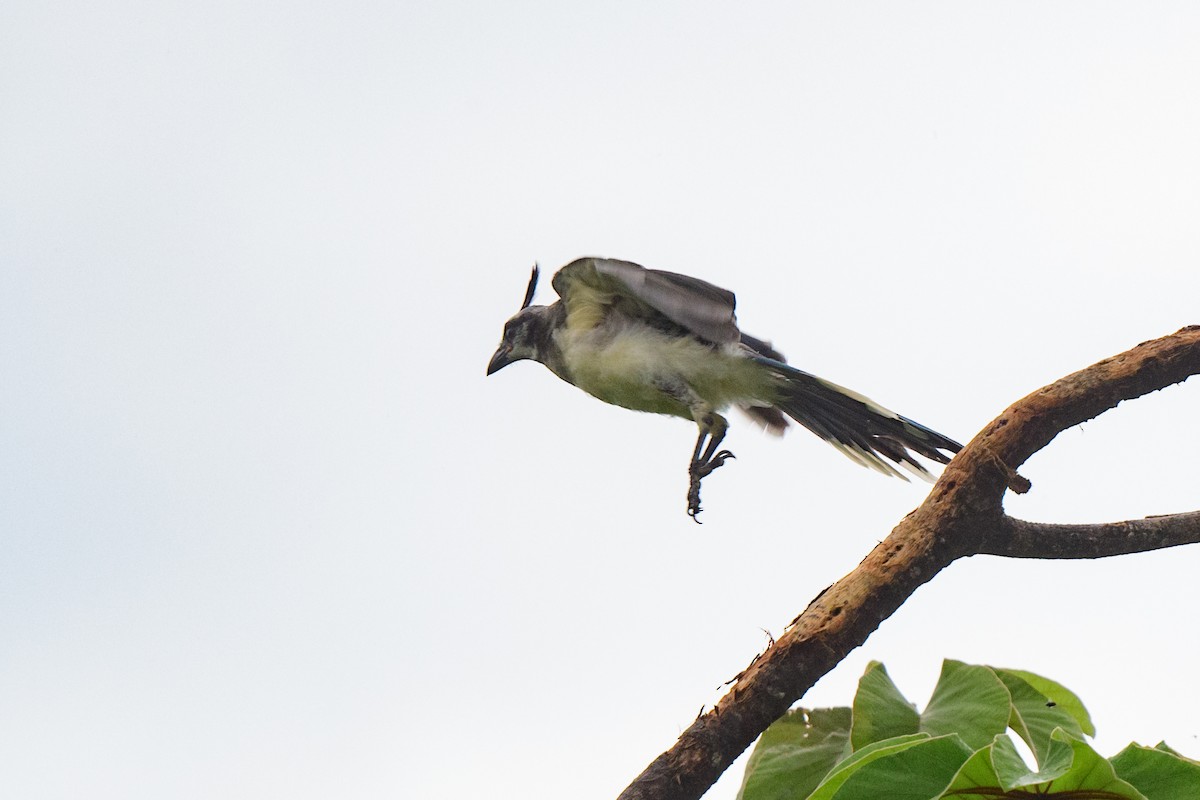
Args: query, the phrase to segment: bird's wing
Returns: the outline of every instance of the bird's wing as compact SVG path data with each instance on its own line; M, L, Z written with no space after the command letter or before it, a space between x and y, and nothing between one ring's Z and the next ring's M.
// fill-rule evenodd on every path
M664 271L646 269L632 262L591 257L579 259L561 268L552 278L552 285L567 307L569 327L591 327L598 324L611 305L618 304L654 324L654 317L664 318L705 340L717 344L737 343L741 336L735 320L735 294L696 278Z

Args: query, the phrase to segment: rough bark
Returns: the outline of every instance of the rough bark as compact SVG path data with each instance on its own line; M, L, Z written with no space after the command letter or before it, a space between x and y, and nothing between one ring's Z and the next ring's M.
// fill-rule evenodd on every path
M714 708L701 716L620 795L619 800L694 800L700 797L738 756L817 681L857 647L918 588L959 557L978 554L1028 558L1096 558L1200 542L1200 511L1093 525L1052 525L1013 519L1003 513L1002 500L1005 490L1026 491L1030 484L1016 472L1024 462L1062 432L1126 401L1163 388L1200 372L1200 326L1191 326L1075 372L1017 401L981 431L945 469L924 504L907 516L853 571L817 596L776 641L744 670Z

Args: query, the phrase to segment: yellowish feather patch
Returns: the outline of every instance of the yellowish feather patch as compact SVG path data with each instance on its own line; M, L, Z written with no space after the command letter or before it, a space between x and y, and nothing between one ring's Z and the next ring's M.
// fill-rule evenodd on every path
M596 328L603 320L612 301L611 293L600 290L577 281L571 288L566 324L567 330L574 333L582 333Z
M560 345L575 385L605 402L632 409L692 418L691 403L703 403L706 407L716 410L741 402L770 402L773 393L766 373L754 363L738 355L686 337L674 337L637 325L624 329L573 327L569 324Z

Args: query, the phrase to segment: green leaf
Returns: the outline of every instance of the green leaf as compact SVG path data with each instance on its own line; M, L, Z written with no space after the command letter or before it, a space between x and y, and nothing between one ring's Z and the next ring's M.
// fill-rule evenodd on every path
M882 664L878 662L871 662L860 681L853 703L853 712L850 739L852 749L856 750L869 744L891 738L919 732L919 716L914 706L905 699L891 680Z
M748 762L737 800L800 800L807 797L841 758L847 749L851 719L851 709L837 708L792 711L771 725L761 736Z
M992 768L992 779L998 787L1005 788L1016 785L1029 774L1029 767L1017 751L1010 738L1005 734L996 736L990 747L986 748L990 753L989 763Z
M1071 797L1090 800L1149 800L1130 784L1117 777L1111 765L1084 742L1068 735L1060 729L1054 731L1047 742L1049 768L1037 773L1027 771L1008 736L998 736L988 748L978 751L964 764L942 797L946 800L981 800L1000 797ZM1181 795L1174 800L1180 800L1188 795Z
M893 738L867 745L855 752L835 766L808 800L822 800L832 797L841 786L855 771L871 761L899 752L918 742L926 741L931 738L928 734L918 733Z
M1050 738L1045 761L1037 771L1031 771L1020 755L1009 737L1006 735L998 737L992 744L992 760L1000 785L1005 791L1048 783L1068 773L1074 761L1074 750L1066 743Z
M993 762L994 744L976 751L962 765L941 797L957 797L970 798L987 796L982 793L971 794L973 790L980 788L1000 790L1000 782ZM1002 734L997 739L1008 738Z
M1161 741L1157 744L1156 744L1154 749L1169 753L1176 756L1183 757L1180 753L1172 748L1163 741Z
M1182 798L1200 798L1200 763L1175 754L1163 744L1155 748L1148 748L1132 743L1110 761L1119 777L1136 787L1149 800L1178 800Z
M919 729L934 736L956 733L974 750L987 746L997 734L1004 733L1008 726L1011 707L1010 694L1004 684L989 667L968 665L958 661L948 659L943 662L941 675L925 711L920 716Z
M1082 739L1083 733L1079 724L1073 716L1062 709L1021 677L1009 670L997 669L994 671L1009 691L1012 699L1012 709L1008 725L1030 746L1040 766L1046 766L1051 734L1057 728L1061 728L1072 737Z
M1058 708L1072 717L1077 723L1083 733L1089 736L1095 736L1095 729L1090 717L1081 700L1071 691L1057 682L1028 671L996 668L997 673L1005 673L1019 677L1043 695Z
M1053 782L1053 790L1058 792L1075 791L1080 796L1086 796L1085 792L1099 793L1106 792L1114 798L1127 798L1131 800L1148 800L1135 787L1118 777L1112 765L1086 743L1059 728L1051 734L1052 741L1063 742L1070 745L1073 751L1073 759L1070 770L1060 778Z
M972 753L960 738L954 735L949 735L910 742L898 748L884 747L885 752L878 758L867 760L845 777L836 791L829 795L822 794L821 788L810 800L933 800L939 797Z

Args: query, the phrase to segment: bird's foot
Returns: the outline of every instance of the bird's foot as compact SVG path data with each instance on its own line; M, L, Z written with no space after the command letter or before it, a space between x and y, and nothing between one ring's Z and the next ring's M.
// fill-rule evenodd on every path
M693 476L698 480L705 477L718 468L722 466L727 459L736 459L736 457L730 450L721 450L713 455L708 461L702 463L694 461L689 470L689 474Z
M727 450L723 450L714 454L711 458L704 462L693 462L689 469L690 484L689 485L687 514L700 525L698 515L702 510L700 503L700 488L702 479L718 468L722 466L727 459L736 458L732 452Z

